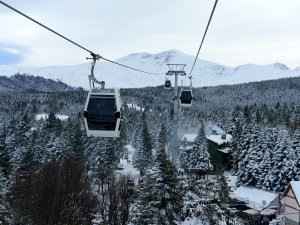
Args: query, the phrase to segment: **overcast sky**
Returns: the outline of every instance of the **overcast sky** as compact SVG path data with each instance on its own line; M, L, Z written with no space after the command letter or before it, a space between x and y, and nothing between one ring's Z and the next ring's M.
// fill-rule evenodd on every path
M3 0L5 2L91 50L113 60L132 53L141 52L156 53L171 49L177 49L191 55L196 54L212 8L215 0L83 0ZM300 0L219 0L214 16L201 52L200 58L229 66L235 66L248 63L265 64L280 62L292 68L300 65ZM88 53L58 37L0 4L0 64L10 64L34 66L76 64L85 63Z

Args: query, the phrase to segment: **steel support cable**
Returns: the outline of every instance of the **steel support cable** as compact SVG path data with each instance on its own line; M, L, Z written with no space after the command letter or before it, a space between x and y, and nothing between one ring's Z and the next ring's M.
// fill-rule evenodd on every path
M111 63L127 68L133 70L140 72L149 74L154 75L166 75L164 74L154 73L145 71L131 67L117 62L107 59L101 56L100 55L101 59L102 59Z
M212 18L216 7L218 2L218 0L215 0L215 1L210 17L204 33L202 40L200 45L196 56L192 67L188 77L191 77L191 75L193 71L195 65L200 52L202 46L207 32Z
M82 46L68 38L64 36L50 28L41 23L27 15L18 10L4 2L0 0L0 4L1 4L14 11L19 14L35 23L53 33L66 40L80 48L88 52L93 56L91 57L97 57L97 60L101 59L100 58L111 63L133 70L144 73L148 74L157 75L165 75L163 74L153 73L145 71L138 69L125 65L116 62L112 60L107 59L101 56Z

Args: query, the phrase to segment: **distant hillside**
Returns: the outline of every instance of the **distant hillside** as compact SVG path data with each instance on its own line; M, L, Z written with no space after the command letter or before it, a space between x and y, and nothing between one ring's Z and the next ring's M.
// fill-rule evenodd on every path
M36 91L46 91L50 92L65 91L71 91L78 90L60 81L55 81L50 79L46 79L42 77L35 76L22 74L17 74L10 77L2 76L0 76L0 91L25 91L29 90Z

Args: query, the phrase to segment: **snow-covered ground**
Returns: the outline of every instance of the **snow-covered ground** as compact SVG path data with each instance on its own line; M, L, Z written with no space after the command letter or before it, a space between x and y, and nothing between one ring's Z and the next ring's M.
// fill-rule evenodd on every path
M48 114L43 114L45 113L41 114L37 114L35 117L36 120L44 119L44 120L48 118ZM55 115L58 119L62 120L66 120L70 117L66 115L61 115L57 114L59 115Z
M182 139L183 140L187 141L188 142L194 142L197 136L197 134L185 134Z
M128 108L134 109L138 111L144 111L144 108L141 108L141 107L134 104L131 104L129 103L127 104Z
M227 180L227 183L231 191L235 190L236 189L237 181L237 176L234 176L229 173L230 172L225 172L225 174L224 174Z
M135 147L134 149L132 145L128 145L126 146L128 153L128 159L122 158L121 157L119 165L124 169L121 170L117 170L117 173L130 176L133 180L137 181L140 177L140 175L139 171L135 168L133 167L132 162L132 158L135 151Z

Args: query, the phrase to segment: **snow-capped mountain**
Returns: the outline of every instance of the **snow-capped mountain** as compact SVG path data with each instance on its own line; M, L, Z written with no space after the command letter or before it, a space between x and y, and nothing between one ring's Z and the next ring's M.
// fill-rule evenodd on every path
M95 74L98 80L105 80L107 87L129 88L134 87L156 86L164 84L165 78L164 74L168 71L167 63L180 63L187 64L185 69L188 75L195 57L186 54L177 50L169 50L158 54L140 53L131 54L116 60L117 62L146 71L162 74L163 75L153 75L145 74L124 68L105 61L101 61L96 64L95 70ZM262 65L246 64L234 68L199 59L197 62L192 75L194 87L207 86L213 86L225 84L234 84L290 77L296 77L300 76L300 66L294 69L290 69L284 64L278 63L267 65ZM90 63L80 64L81 65L65 66L29 67L0 65L0 75L10 76L19 73L27 73L33 75L56 80L60 80L65 83L72 86L88 88L88 76L90 73ZM189 80L185 77L181 77L179 81L179 85L189 85Z

